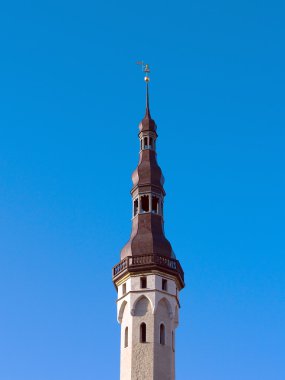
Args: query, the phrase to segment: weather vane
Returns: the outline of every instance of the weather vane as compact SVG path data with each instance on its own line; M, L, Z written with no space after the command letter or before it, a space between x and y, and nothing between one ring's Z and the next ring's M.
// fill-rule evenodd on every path
M142 69L142 70L145 74L144 80L148 83L150 80L149 76L150 70L149 65L144 63L143 61L136 62L138 63L136 64L141 65Z

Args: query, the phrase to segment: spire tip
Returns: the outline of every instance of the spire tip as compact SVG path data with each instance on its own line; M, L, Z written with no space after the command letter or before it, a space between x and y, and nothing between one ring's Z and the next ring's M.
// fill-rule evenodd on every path
M150 79L149 75L150 71L149 65L144 63L143 61L140 61L136 63L142 66L142 70L145 74L144 80L146 83L146 112L145 116L149 118L150 118L149 101L149 85Z

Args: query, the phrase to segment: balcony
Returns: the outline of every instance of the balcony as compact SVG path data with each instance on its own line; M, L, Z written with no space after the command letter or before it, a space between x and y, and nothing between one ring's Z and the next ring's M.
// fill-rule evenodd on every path
M113 267L113 281L117 280L120 277L126 272L138 272L155 269L177 276L182 288L184 286L184 273L180 264L178 260L170 258L163 256L152 254L153 255L128 256Z

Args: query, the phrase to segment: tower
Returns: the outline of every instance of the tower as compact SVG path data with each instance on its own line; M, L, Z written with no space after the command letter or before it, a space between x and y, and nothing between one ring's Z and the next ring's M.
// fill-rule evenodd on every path
M149 66L144 66L146 86L146 110L145 115L139 126L139 138L140 142L139 163L132 175L133 186L131 191L132 201L132 232L129 240L122 250L120 262L113 267L113 281L118 292L117 307L117 318L121 326L121 345L120 380L175 380L175 331L178 325L179 317L179 292L184 286L184 274L179 262L175 256L170 243L166 238L164 232L164 217L163 208L165 193L163 186L164 178L156 158L157 127L150 114L149 99Z

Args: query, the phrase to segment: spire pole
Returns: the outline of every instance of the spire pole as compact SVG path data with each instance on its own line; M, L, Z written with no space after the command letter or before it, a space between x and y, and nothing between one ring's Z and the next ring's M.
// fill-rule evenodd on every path
M150 115L149 100L149 84L150 83L146 82L146 117L147 115L150 119Z

